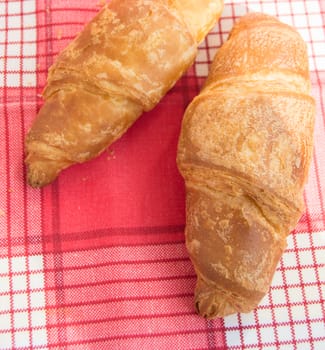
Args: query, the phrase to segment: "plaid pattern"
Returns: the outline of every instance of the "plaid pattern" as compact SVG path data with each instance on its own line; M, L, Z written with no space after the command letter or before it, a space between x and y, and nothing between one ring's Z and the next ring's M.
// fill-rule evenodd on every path
M222 18L201 46L195 64L153 111L144 115L125 136L94 161L67 169L55 183L42 190L34 190L26 186L23 164L23 143L26 132L41 105L40 93L45 83L48 68L58 53L100 8L96 1L62 0L23 0L0 2L0 338L0 349L169 349L325 349L324 306L325 258L325 40L324 24L325 2L321 0L272 1L268 0L227 1ZM278 267L270 292L256 311L246 315L234 315L221 320L207 321L195 315L192 304L195 276L184 245L184 186L175 164L177 142L184 109L199 90L208 72L208 67L218 48L225 40L235 20L249 11L264 11L297 28L308 44L313 92L317 103L314 158L305 192L306 211L288 241L289 245Z

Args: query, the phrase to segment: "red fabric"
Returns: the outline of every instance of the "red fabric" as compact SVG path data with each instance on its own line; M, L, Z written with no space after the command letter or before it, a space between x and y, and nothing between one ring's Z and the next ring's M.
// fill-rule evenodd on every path
M324 312L325 184L325 80L324 25L325 1L233 1L227 3L222 18L201 46L196 63L152 112L143 115L121 139L95 160L65 170L56 182L40 191L26 186L23 143L24 137L42 102L40 95L46 80L47 70L60 50L65 47L83 26L100 9L95 1L29 0L0 3L0 203L0 349L16 348L97 349L221 349L229 348L320 349L325 348ZM279 266L270 292L258 309L248 315L236 315L225 319L206 321L195 314L193 306L195 275L184 244L185 205L184 185L175 164L177 142L184 110L202 86L208 67L217 49L226 39L235 19L246 12L255 10L268 12L293 23L306 39L309 49L313 91L317 104L314 159L305 193L306 211L289 240L289 246Z

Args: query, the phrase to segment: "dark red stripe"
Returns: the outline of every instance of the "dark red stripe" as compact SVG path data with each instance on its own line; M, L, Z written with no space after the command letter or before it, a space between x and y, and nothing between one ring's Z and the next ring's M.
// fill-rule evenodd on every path
M9 139L9 118L7 106L6 102L7 98L7 75L5 72L4 77L4 85L3 94L5 103L4 104L4 109L5 131L6 147L5 153L6 161L6 182L7 188L11 188L10 177L10 168L9 164L10 162ZM7 231L8 253L8 257L11 258L12 257L11 234L11 192L6 190L6 206L7 214L6 218L7 220ZM10 261L9 263L9 281L10 289L9 293L10 301L10 311L12 315L14 311L13 300L13 293L12 270L12 266ZM5 44L4 47L4 67L6 71L7 65L7 57L8 27L8 16L5 16L5 36L4 40ZM10 319L11 337L11 342L14 347L15 342L13 330L14 328L14 321L12 316ZM5 13L8 13L8 2L5 2Z
M84 21L70 21L68 22L62 22L47 24L49 23L43 24L39 24L37 28L36 24L35 26L27 26L23 29L37 29L35 30L43 29L47 29L51 30L55 25L58 26L76 26L80 27L81 25L82 27L86 24L85 23ZM18 30L21 28L19 27L10 27L10 30ZM0 33L2 31L5 31L5 29L0 29ZM48 17L49 16L51 15L46 12Z
M63 308L76 307L99 305L108 303L121 302L137 301L150 300L164 300L169 299L182 298L193 297L193 292L189 293L181 293L171 294L159 295L143 296L123 297L109 298L105 299L71 303L66 303L60 306ZM56 304L54 305L49 304L46 306L46 310L52 310L56 311L58 306ZM26 308L22 308L18 309L15 309L15 312L25 311L29 309ZM44 307L34 307L36 308L31 308L31 310L44 310ZM9 313L7 311L0 311L0 315ZM47 292L47 288L41 290L43 291ZM15 294L20 294L19 292Z
M157 277L153 278L131 279L117 279L113 280L96 282L92 283L85 283L66 285L63 287L66 289L79 289L86 288L90 286L111 285L109 284L123 283L152 282L172 280L195 279L197 275L191 274L190 275L176 276ZM289 284L288 283L287 287L281 286L276 286L271 288L275 290L280 289L284 289L289 287L292 288L301 288L303 284L299 283ZM319 286L320 282L319 281L313 282L304 283L304 287ZM52 287L46 287L46 291L52 291L56 289L56 285ZM30 291L36 292L43 291L43 288L35 288ZM289 303L283 304L280 303L276 304L271 304L275 306L280 306L289 305ZM20 291L16 291L15 294L22 294L26 292L24 289ZM0 296L9 294L7 292L0 292ZM301 303L296 302L291 305L300 305ZM51 272L55 272L57 270L52 268ZM319 300L324 301L324 297ZM259 308L263 308L263 306L259 306Z
M26 178L24 170L23 173L23 226L22 230L24 233L24 245L25 249L26 265L25 269L26 273L27 290L27 301L28 309L32 308L31 307L30 284L29 262L28 258L29 254L28 236L27 223L27 199ZM25 131L25 125L23 109L24 101L23 97L24 95L23 82L22 59L20 59L20 65L19 74L20 72L19 81L19 111L21 123L21 138L22 145L24 145ZM23 52L22 52L24 40L24 25L23 6L22 2L19 3L20 9L20 14L19 12L20 20L20 26L19 30L21 34L21 42L19 46L20 50L19 56L23 58ZM28 334L29 338L29 344L32 344L32 334L30 330L32 327L31 314L32 313L28 312L28 326L29 330ZM21 169L24 169L24 156L22 155ZM24 147L23 150L24 153Z
M114 336L108 337L106 336L101 338L99 337L85 340L81 341L74 341L63 343L65 344L59 343L51 343L46 347L51 348L56 347L62 349L62 347L65 347L73 345L77 346L78 345L82 345L98 343L103 343L113 341L122 341L128 339L143 339L148 338L165 337L163 338L174 336L191 335L205 333L205 329L199 329L197 330L180 331L170 332L166 332L138 334L133 334ZM290 345L293 343L290 341L279 341L275 343L269 342L263 343L263 346L276 346L277 349L281 349L281 345ZM306 342L306 338L301 340L296 340L296 344L304 343ZM319 340L323 340L324 338L319 337L312 339L315 341ZM256 348L258 347L250 344L249 348ZM233 349L238 349L238 347L234 347ZM243 349L245 348L241 347Z
M97 269L103 267L119 265L139 265L146 264L144 265L153 264L163 264L172 263L185 262L189 261L189 258L185 257L183 258L158 259L150 260L127 260L113 261L102 263L88 265L63 267L65 271L73 271L93 269ZM56 271L54 268L43 268L45 269L35 270L29 273L48 273ZM18 275L22 275L26 272L13 272L12 274L13 276ZM0 273L0 277L3 276L7 276L7 273Z
M121 279L107 280L103 281L91 282L75 284L66 284L62 287L62 291L70 289L86 289L89 287L93 287L109 285L123 283L134 283L155 282L181 280L187 280L196 279L196 275L191 274L193 275L179 276L153 277L151 278ZM51 287L46 287L46 291L57 291L57 286L55 282L55 286ZM42 291L42 287L37 289L33 289L33 292ZM27 292L24 290L14 293L16 294L21 294ZM7 295L7 292L1 292L0 295ZM64 304L64 299L61 303ZM54 270L54 274L57 272Z
M163 226L154 228L155 232L148 232L149 227L112 228L102 229L91 231L86 231L79 233L63 233L61 237L62 242L67 242L77 240L77 236L81 240L86 240L90 238L103 237L107 235L122 236L141 235L148 234L152 235L168 233L184 233L184 225L178 226L165 226L166 232ZM141 243L115 244L111 244L105 243L101 248L118 247L123 247L134 246L132 247L150 246L170 244L178 244L184 242L184 237L180 238L177 238L163 242ZM29 235L26 242L30 245L39 245L41 242L48 243L52 242L52 235ZM25 244L23 237L13 237L11 240L11 246L17 246ZM300 251L317 250L322 250L325 246L320 246L318 247L313 247L299 248ZM0 238L0 246L7 248L8 242L7 238ZM322 228L315 230L313 230L309 222L310 232L316 233L323 232ZM285 252L293 252L296 250L287 248ZM315 265L308 264L302 266L307 267L319 266ZM91 248L85 248L83 249L78 249L78 251L85 251ZM182 227L182 230L176 230L177 227ZM290 267L286 267L286 269L290 269ZM314 218L312 222L315 222ZM97 245L96 248L100 248Z
M43 268L42 273L45 266L45 259L46 245L44 237L45 228L44 215L43 217L44 209L43 211L44 205L44 191L42 188L40 191L40 215L41 235L40 240L41 246L41 250L43 261ZM40 19L38 15L36 15L36 26L37 30L36 35L37 42L36 49L37 54L36 55L36 67L40 66L40 53L42 50L39 44L40 41L39 38L40 33L39 33ZM36 77L37 85L35 91L35 102L38 102L42 92L41 85L42 80L41 71L37 67L36 71ZM46 334L46 339L49 340L48 328L47 327L49 319L46 313L46 328L45 326ZM48 303L48 296L46 292L43 288L39 291L44 292L45 296L45 305L49 304ZM38 1L35 1L36 9L39 7ZM36 106L37 113L38 111L38 103ZM39 310L43 310L43 308L39 308ZM44 347L47 348L47 343ZM44 282L44 288L46 283ZM49 63L47 61L47 66Z
M112 228L93 230L71 233L61 233L61 239L63 242L79 240L84 240L98 238L107 236L132 235L151 235L169 233L178 233L184 231L184 225L165 225L167 226L137 227L128 227ZM42 237L39 235L30 235L28 238L28 244L39 244L43 238L46 242L51 242L53 239L52 235L45 235ZM15 245L20 245L24 244L24 240L20 237L14 237L12 243ZM0 238L0 244L6 244L6 240Z
M54 266L55 270L54 272L56 308L56 320L58 325L66 323L66 316L62 306L65 302L63 271L64 271L63 264L63 259L61 246L60 213L60 209L59 188L58 181L55 181L52 185L52 233L53 231L52 239ZM51 2L50 0L46 0L45 6L48 11L45 11L46 35L47 42L46 53L50 53L53 52L53 27ZM58 330L58 341L61 343L66 343L67 341L66 327L60 327ZM53 56L47 56L47 67L53 64Z

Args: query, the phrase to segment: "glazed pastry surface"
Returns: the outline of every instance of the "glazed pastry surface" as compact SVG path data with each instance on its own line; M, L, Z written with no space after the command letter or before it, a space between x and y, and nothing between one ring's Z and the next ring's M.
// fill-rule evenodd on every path
M286 237L295 226L303 211L302 195L312 157L315 104L310 92L309 72L306 45L296 30L272 17L261 14L249 14L240 19L233 29L228 40L218 51L203 90L192 102L185 113L179 143L177 160L179 169L186 182L186 244L198 277L195 293L195 303L198 313L207 318L221 317L238 312L248 312L254 309L268 291L277 265L286 247Z
M26 160L29 184L34 187L41 187L53 181L61 170L75 163L80 163L95 157L122 135L144 111L148 111L155 107L160 100L194 61L198 45L214 25L222 10L223 0L205 0L201 1L187 0L112 0L60 54L49 71L47 83L43 94L45 101L26 138Z

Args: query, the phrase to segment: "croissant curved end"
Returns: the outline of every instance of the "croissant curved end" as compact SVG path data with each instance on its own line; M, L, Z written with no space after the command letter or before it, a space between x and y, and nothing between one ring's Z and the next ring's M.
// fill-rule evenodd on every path
M51 162L43 161L36 161L29 164L27 166L28 170L27 171L27 180L30 186L34 188L39 188L45 186L55 180L60 170L56 167L51 166Z
M209 293L200 293L196 294L195 301L195 306L197 313L203 317L208 319L212 319L218 317L223 317L239 312L239 310L233 305L228 297L217 291L212 291Z
M220 289L214 284L210 284L199 277L195 292L195 307L198 314L207 319L221 318L236 313L247 313L252 311L258 304L263 295L259 293L255 295L253 292L250 299L244 298L236 293Z

